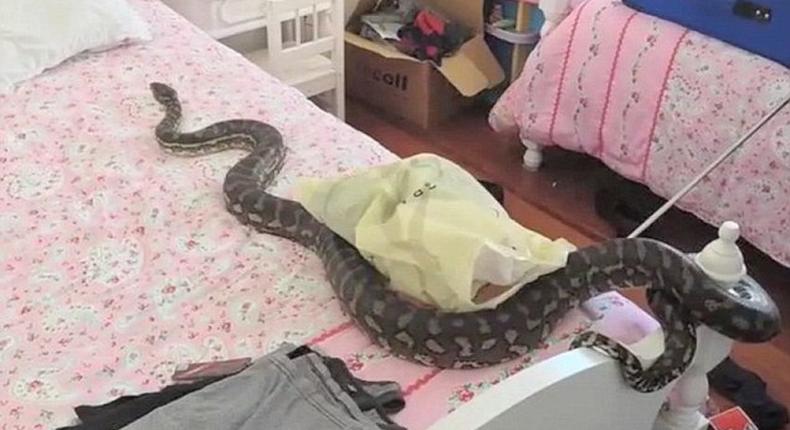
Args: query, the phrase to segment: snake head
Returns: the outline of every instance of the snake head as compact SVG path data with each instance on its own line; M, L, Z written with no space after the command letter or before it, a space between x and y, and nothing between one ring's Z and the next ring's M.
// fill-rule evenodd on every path
M696 314L696 318L716 331L736 341L747 343L760 343L770 341L782 331L782 318L777 306L768 293L757 281L746 275L733 286L714 285L707 288L699 286L697 290L706 290L717 295L700 301L692 309L692 313Z
M150 88L152 92L155 99L160 103L164 105L168 105L172 104L178 100L177 93L174 89L167 85L162 83L156 82L150 83Z

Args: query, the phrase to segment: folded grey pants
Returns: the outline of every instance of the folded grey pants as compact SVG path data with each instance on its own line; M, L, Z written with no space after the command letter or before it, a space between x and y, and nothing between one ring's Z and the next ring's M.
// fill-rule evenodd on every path
M185 396L178 400L158 408L124 428L124 430L293 430L379 430L376 424L362 412L349 395L345 393L333 379L320 357L315 354L307 354L291 359L286 355L296 346L287 343L274 352L266 355L238 374L226 378Z

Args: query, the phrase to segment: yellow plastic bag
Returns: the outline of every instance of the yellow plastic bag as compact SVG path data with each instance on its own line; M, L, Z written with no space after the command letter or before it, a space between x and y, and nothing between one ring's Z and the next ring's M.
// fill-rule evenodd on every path
M567 255L576 248L564 239L553 241L523 227L508 217L504 209L472 175L450 161L432 154L421 154L390 164L371 168L343 178L302 180L297 186L296 197L310 213L359 249L360 253L391 281L392 287L416 299L445 310L463 312L495 307L516 292L518 288L542 275L565 266ZM482 303L475 302L475 298L480 288L487 284L508 287L503 293Z

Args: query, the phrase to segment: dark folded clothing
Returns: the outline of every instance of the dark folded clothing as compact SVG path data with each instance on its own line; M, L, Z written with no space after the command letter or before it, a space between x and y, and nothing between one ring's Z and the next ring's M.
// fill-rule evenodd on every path
M375 410L367 412L361 410L344 388L350 384L356 387L364 385L353 380L343 381L348 375L331 372L325 363L326 359L322 354L307 352L293 359L293 351L301 349L289 344L284 344L274 351L258 359L248 368L169 404L161 406L128 426L125 430L231 430L303 430L319 429L334 430L358 429L363 430L403 430Z
M177 384L168 386L159 391L133 396L123 396L103 405L91 406L83 405L75 408L75 412L82 424L63 428L59 430L118 430L131 423L160 406L167 404L195 391L199 390L225 377L217 377L186 384Z
M187 395L200 390L238 373L240 369L231 374L220 376L208 377L191 382L167 386L160 391L138 395L124 396L102 405L90 406L76 406L75 411L82 424L62 428L58 430L116 430L121 429L161 407L176 401ZM403 409L405 404L400 387L397 383L389 381L366 381L353 377L342 360L323 355L306 346L291 348L285 355L285 360L295 360L307 355L313 355L323 362L331 377L359 408L365 414L381 429L390 430L399 430L402 428L390 420L388 415L396 413Z

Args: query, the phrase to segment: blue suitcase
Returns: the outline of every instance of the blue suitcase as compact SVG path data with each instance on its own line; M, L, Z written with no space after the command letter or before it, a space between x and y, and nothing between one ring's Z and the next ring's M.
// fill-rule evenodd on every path
M623 0L624 4L634 9L684 26L690 29L776 61L786 67L790 67L790 0Z

